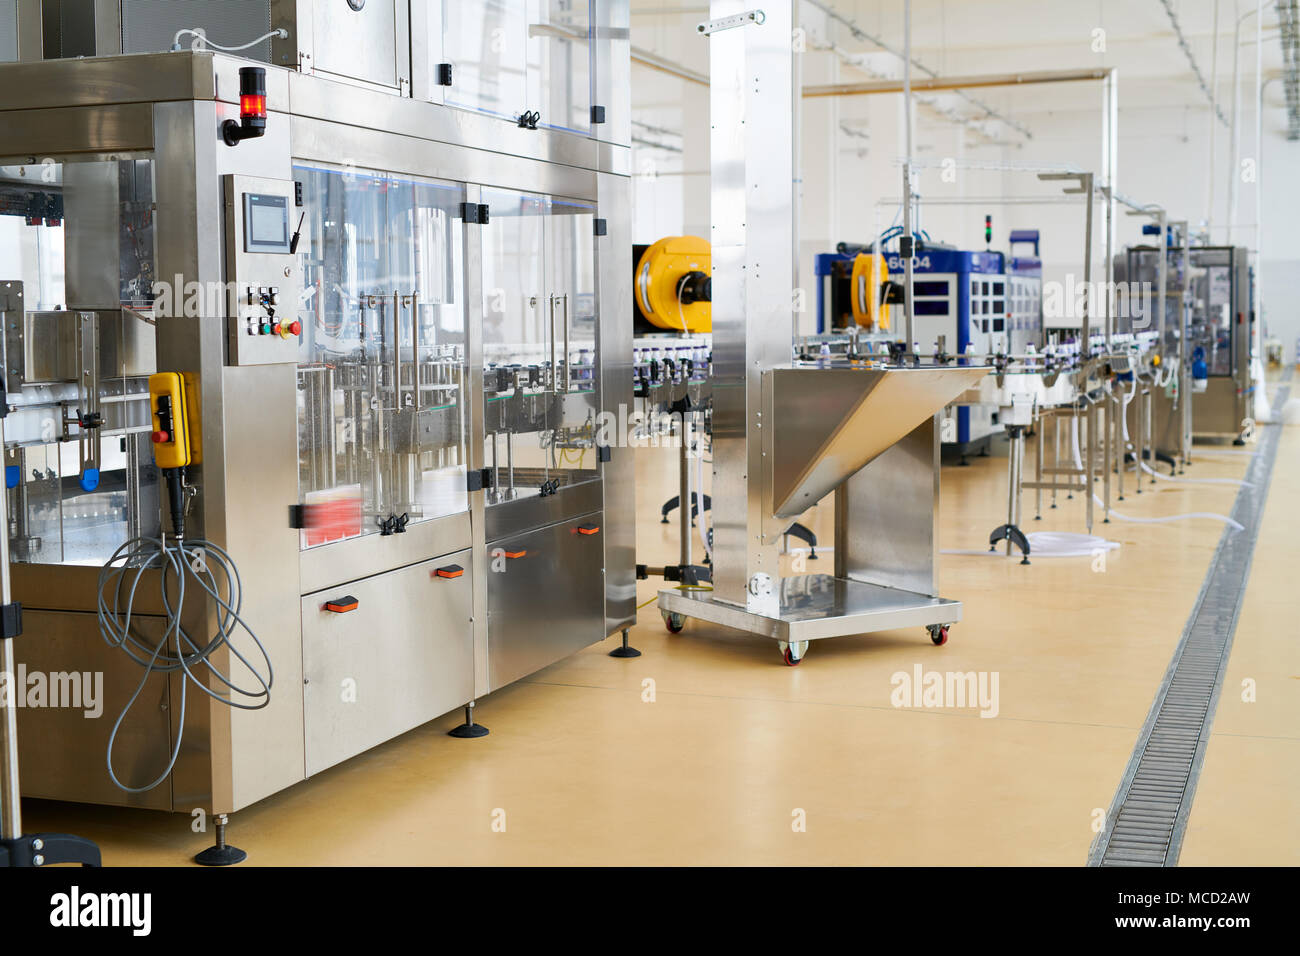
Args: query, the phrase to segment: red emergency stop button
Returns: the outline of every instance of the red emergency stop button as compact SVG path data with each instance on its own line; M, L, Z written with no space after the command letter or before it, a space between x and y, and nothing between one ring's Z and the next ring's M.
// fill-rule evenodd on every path
M151 438L153 443L165 443L170 441L171 437L169 433L165 431L159 430L151 433Z
M301 334L302 329L302 325L300 321L294 320L289 326L290 333L296 336Z

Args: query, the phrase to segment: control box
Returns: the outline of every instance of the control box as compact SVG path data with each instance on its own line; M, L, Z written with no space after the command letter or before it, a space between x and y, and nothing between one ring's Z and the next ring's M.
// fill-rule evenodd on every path
M297 362L302 329L299 313L302 279L294 240L302 214L296 206L294 182L239 175L224 176L229 352L229 365L259 365Z

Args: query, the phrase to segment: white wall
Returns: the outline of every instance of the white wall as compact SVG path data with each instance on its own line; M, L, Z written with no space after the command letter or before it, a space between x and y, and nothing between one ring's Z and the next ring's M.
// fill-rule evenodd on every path
M1072 4L1033 5L1041 22L1001 31L998 48L956 34L971 10L998 6L981 1L937 6L952 22L939 24L918 2L913 26L922 43L944 36L945 48L919 48L916 55L949 75L1120 64L1119 191L1140 202L1163 204L1171 217L1202 225L1209 212L1210 113L1158 6L1106 5L1104 22L1112 39L1107 53L1094 55L1086 45L1091 14ZM983 248L983 215L993 215L995 249L1005 249L1010 229L1039 228L1047 279L1082 278L1083 206L1077 199L1065 201L1059 184L1041 184L1033 173L968 169L962 164L1074 165L1099 172L1101 83L1087 82L977 91L980 97L1031 129L1032 139L1006 129L994 144L920 106L916 109L914 156L920 164L957 160L956 181L944 182L935 168L920 172L921 224L936 239L967 248ZM843 241L867 241L895 220L901 195L902 96L878 95L803 100L799 278L813 304L813 256ZM707 235L707 90L634 66L634 105L637 117L684 132L684 154L654 152L659 178L638 177L633 222L638 242L685 230ZM1264 216L1262 310L1268 330L1282 338L1293 359L1300 320L1300 144L1286 142L1280 84L1274 82L1266 95L1263 177L1268 196ZM707 73L707 48L689 37L697 11L633 20L633 42ZM1217 244L1226 241L1231 149L1229 131L1220 125L1215 134L1215 182L1211 237ZM812 50L801 56L804 85L861 80L867 77L829 53ZM1255 119L1252 47L1242 46L1241 158L1253 159ZM901 45L901 32L891 9L880 13L874 5L837 2L837 8ZM1233 242L1256 248L1256 184L1242 183ZM1230 21L1221 20L1219 97L1225 113L1231 114ZM873 49L826 29L823 14L802 3L801 23L813 38L829 36L854 49ZM1121 212L1117 221L1117 249L1142 240L1140 220ZM1100 204L1096 209L1094 278L1104 277ZM1076 28L1055 28L1049 22L1069 15L1082 17ZM1207 69L1209 40L1204 36L1192 44ZM1264 40L1270 59L1276 52L1276 35ZM1034 37L1053 30L1056 35L1037 44ZM807 314L801 328L811 330L813 317ZM845 134L842 123L866 137ZM638 162L651 153L637 149Z

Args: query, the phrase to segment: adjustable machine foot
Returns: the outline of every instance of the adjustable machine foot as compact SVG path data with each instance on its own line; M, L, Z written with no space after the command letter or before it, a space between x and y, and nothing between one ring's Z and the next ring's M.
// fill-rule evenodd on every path
M489 731L487 727L474 723L473 711L476 703L472 701L465 706L465 723L448 731L448 735L457 738L480 738L488 735Z
M1022 552L1022 565L1027 565L1031 563L1029 560L1030 546L1026 536L1017 526L1010 524L1004 524L993 531L990 535L989 541L990 545L990 552L995 551L997 542L1004 540L1010 541L1013 546L1019 548Z
M633 658L641 656L641 652L637 649L630 647L628 642L629 634L628 629L622 629L622 645L609 652L609 656L617 658Z
M202 866L218 867L234 865L244 861L247 857L247 853L241 849L228 845L225 836L228 819L227 814L220 814L215 816L216 841L215 845L203 851L195 856L195 862Z

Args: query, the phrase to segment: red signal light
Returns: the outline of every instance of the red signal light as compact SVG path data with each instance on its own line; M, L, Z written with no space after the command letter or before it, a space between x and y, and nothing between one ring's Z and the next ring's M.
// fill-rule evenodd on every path
M264 120L267 116L266 94L242 94L240 98L240 111L241 119L255 118Z
M244 67L239 70L240 82L240 121L226 120L221 127L222 140L231 147L246 139L264 136L267 120L266 71L260 67Z

